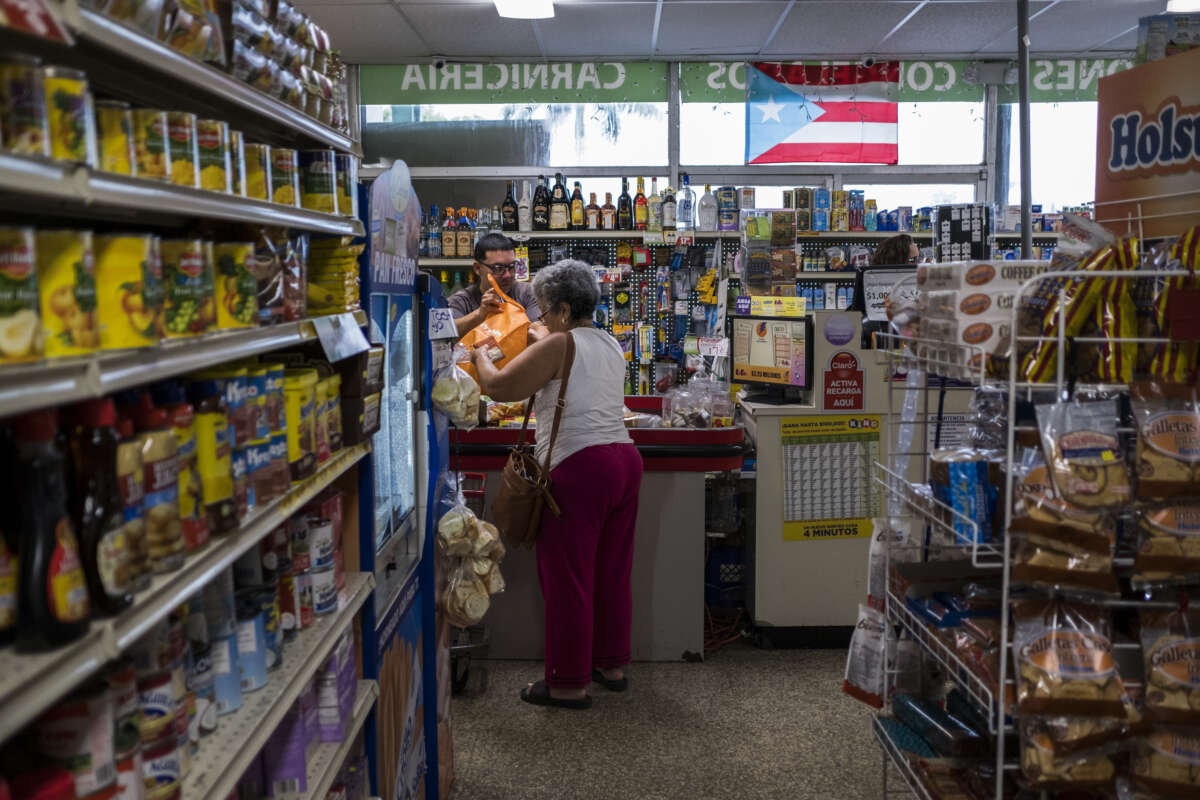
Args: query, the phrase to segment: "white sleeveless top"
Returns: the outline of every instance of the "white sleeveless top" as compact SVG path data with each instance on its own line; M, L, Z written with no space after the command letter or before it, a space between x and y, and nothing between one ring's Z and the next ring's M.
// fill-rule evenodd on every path
M598 328L581 327L571 330L576 348L559 429L550 465L551 469L576 452L594 445L628 443L632 441L624 425L624 387L627 363L620 345L610 334ZM537 392L534 409L537 425L536 454L539 463L544 463L549 442L561 380L553 379Z

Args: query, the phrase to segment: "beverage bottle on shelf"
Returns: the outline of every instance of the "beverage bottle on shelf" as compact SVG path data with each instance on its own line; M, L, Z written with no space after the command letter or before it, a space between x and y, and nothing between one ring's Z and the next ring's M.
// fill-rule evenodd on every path
M445 218L442 224L441 231L441 249L442 257L448 258L452 258L456 257L457 251L457 233L456 235L457 222L455 216L455 211L453 207L447 207Z
M652 190L650 195L647 199L647 230L654 231L661 231L663 227L662 198L658 192L657 181L657 177L652 177Z
M622 230L634 230L633 202L628 190L629 188L629 183L627 178L622 178L622 192L618 198L617 211L617 229Z
M449 270L444 269L439 272L439 281L447 294L450 294L451 282L450 274Z
M711 191L711 184L705 184L705 190L699 201L698 208L698 229L702 231L716 231L718 224L718 203Z
M683 173L681 177L682 185L677 199L676 216L676 231L691 231L695 229L695 193L690 187L690 181L687 173Z
M23 415L16 422L18 496L26 499L15 504L20 535L19 552L17 622L21 639L36 648L54 647L76 639L87 630L91 605L78 542L67 512L67 486L64 478L65 460L55 443L57 419L55 410L43 410Z
M644 192L644 178L640 176L637 179L637 192L634 198L633 204L634 222L634 229L643 231L647 229L648 221L648 202Z
M429 225L429 219L422 213L421 221L419 230L418 251L418 257L423 258L428 257L428 242L427 233Z
M78 533L80 550L90 599L96 608L110 614L118 613L132 604L134 557L125 533L124 505L117 481L117 452L120 439L115 428L116 414L112 398L92 399L78 407L78 418L82 428L74 449L76 460L76 486L73 493L72 514Z
M438 207L436 206L431 206L429 221L429 225L427 231L427 255L431 258L439 258L442 254L441 236Z
M529 181L523 181L523 192L517 208L517 230L521 232L529 232L532 228L532 198Z
M546 184L546 176L539 176L537 188L534 193L532 205L532 230L539 231L550 230L550 196Z
M456 250L458 258L472 258L474 251L475 237L476 231L474 223L468 214L468 209L463 207L456 229Z
M590 201L585 210L586 230L598 230L601 226L601 216L602 212L600 207L596 202L596 192L590 192Z
M499 206L493 206L487 230L490 232L501 232L504 230L503 225L503 217Z
M585 220L585 208L580 181L574 182L574 189L570 201L570 227L574 230L582 230L586 229Z
M617 210L612 201L612 192L606 192L606 202L601 209L601 226L603 230L616 230L616 223Z
M664 191L662 205L663 220L662 225L664 230L674 230L676 226L677 216L677 204L674 192L672 187L668 185Z
M449 293L453 294L465 288L462 279L463 273L456 271L453 273L453 282L449 287Z
M505 198L501 206L502 230L507 231L518 231L518 208L514 194L514 181L510 180L507 184L507 189Z
M556 182L551 195L549 225L549 230L568 230L570 222L570 203L563 180L563 173L556 173Z

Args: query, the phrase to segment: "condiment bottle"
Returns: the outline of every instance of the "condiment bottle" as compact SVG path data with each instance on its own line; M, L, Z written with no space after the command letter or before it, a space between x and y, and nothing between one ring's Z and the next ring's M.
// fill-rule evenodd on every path
M117 453L119 438L114 426L116 419L115 407L110 397L88 401L76 407L75 419L82 427L76 439L76 499L74 515L90 598L96 608L112 615L131 605L132 560L124 530L124 507L117 480Z
M197 453L197 469L202 481L203 501L210 532L215 535L229 532L238 526L237 506L234 501L231 459L230 426L222 388L214 379L192 381L189 385L189 397L194 405Z
M203 497L202 480L197 467L197 446L194 408L188 400L183 386L175 381L169 381L155 386L152 391L155 405L165 411L176 439L179 464L178 487L180 520L187 551L192 552L201 548L209 541L210 533Z
M142 591L150 585L151 568L143 508L145 488L141 442L129 417L122 416L117 418L115 426L120 439L117 451L117 478L122 501L126 541L130 556L133 591Z
M153 572L160 574L168 573L182 566L186 550L179 513L178 486L179 463L176 439L171 429L166 411L151 405L148 394L143 394L135 415L135 420L142 445L145 496L143 501L146 535Z
M20 496L26 500L18 504L20 517L18 625L21 639L34 648L59 646L77 638L87 630L91 606L77 540L67 513L64 458L54 442L58 427L55 410L43 410L24 415L16 421L16 441L18 449Z

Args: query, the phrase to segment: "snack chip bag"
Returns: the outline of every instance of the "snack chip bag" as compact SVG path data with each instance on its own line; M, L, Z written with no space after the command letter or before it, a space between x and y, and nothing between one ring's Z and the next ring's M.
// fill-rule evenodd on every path
M507 295L500 289L493 276L488 276L492 287L500 296L503 301L501 311L490 316L482 323L463 336L459 343L465 348L472 349L479 345L490 344L494 347L489 351L498 368L502 368L511 359L515 357L526 348L530 321L523 307ZM478 380L474 365L467 363L461 366L473 379Z
M1151 721L1195 726L1200 725L1200 611L1180 607L1175 609L1145 609L1140 612L1141 628L1140 634L1146 679L1145 700L1146 712Z
M1141 499L1160 499L1174 496L1200 494L1200 393L1195 386L1149 382L1138 382L1130 387L1132 405L1138 433L1136 451L1137 497Z
M1015 629L1013 642L1017 672L1018 714L1123 717L1127 696L1113 655L1109 619L1103 610L1054 598L1032 597L1015 604Z
M1116 400L1088 402L1070 401L1036 406L1036 413L1045 457L1051 468L1051 474L1057 494L1072 505L1085 508L1121 507L1130 499L1130 485L1117 428L1118 412Z

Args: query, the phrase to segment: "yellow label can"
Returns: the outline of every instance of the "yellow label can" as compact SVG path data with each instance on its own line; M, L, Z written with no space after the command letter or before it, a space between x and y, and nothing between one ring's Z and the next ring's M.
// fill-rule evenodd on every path
M329 213L338 213L337 180L334 152L330 150L311 150L299 152L299 161L301 173L301 206L307 209Z
M132 111L128 103L107 100L95 102L99 145L99 168L105 171L127 175L135 175L136 155L134 140L134 125Z
M296 150L281 148L272 148L270 153L271 159L271 173L272 201L278 204L296 207L299 206L299 180L298 159Z
M200 240L163 240L161 246L163 277L165 290L164 319L165 334L167 338L189 337L207 332L215 325L213 275L211 261L211 244Z
M358 162L356 157L348 154L336 154L335 159L335 165L337 185L337 210L341 215L357 217L357 172Z
M69 230L39 230L36 235L37 270L41 301L41 313L46 336L45 353L49 358L93 353L99 345L99 327L97 321L97 296L93 255L93 236L91 231Z
M137 166L136 174L141 177L163 180L168 179L167 120L167 113L161 110L147 109L135 109L133 113L134 123L134 141Z
M157 344L163 336L163 317L164 291L161 262L156 236L145 235L103 235L95 237L95 261L101 350L110 350L142 347Z
M201 188L213 191L228 193L232 192L229 145L229 125L222 120L197 120L197 146Z
M272 174L271 149L267 144L244 144L245 192L246 197L262 200L271 200Z
M43 353L44 335L40 317L40 304L35 247L35 235L33 227L0 227L0 364L30 361L41 357Z
M168 111L168 149L170 165L170 181L178 186L199 187L196 116L188 112Z
M85 74L81 71L55 66L45 68L44 77L44 87L49 126L50 156L56 159L87 163L89 159L89 134L95 129L89 123L87 111L87 100L88 84Z
M214 245L217 328L224 329L255 327L257 321L257 280L249 268L255 253L254 243L219 243Z
M316 414L315 397L318 374L315 369L286 369L284 375L285 414L288 421L287 434L288 456L291 479L294 483L308 477L313 473L316 463L314 420Z
M22 155L49 156L50 151L44 73L40 60L35 57L17 54L0 61L0 142L5 150Z
M246 196L245 185L246 185L244 147L244 137L242 131L231 130L229 136L230 169L231 173L231 192L236 195Z

